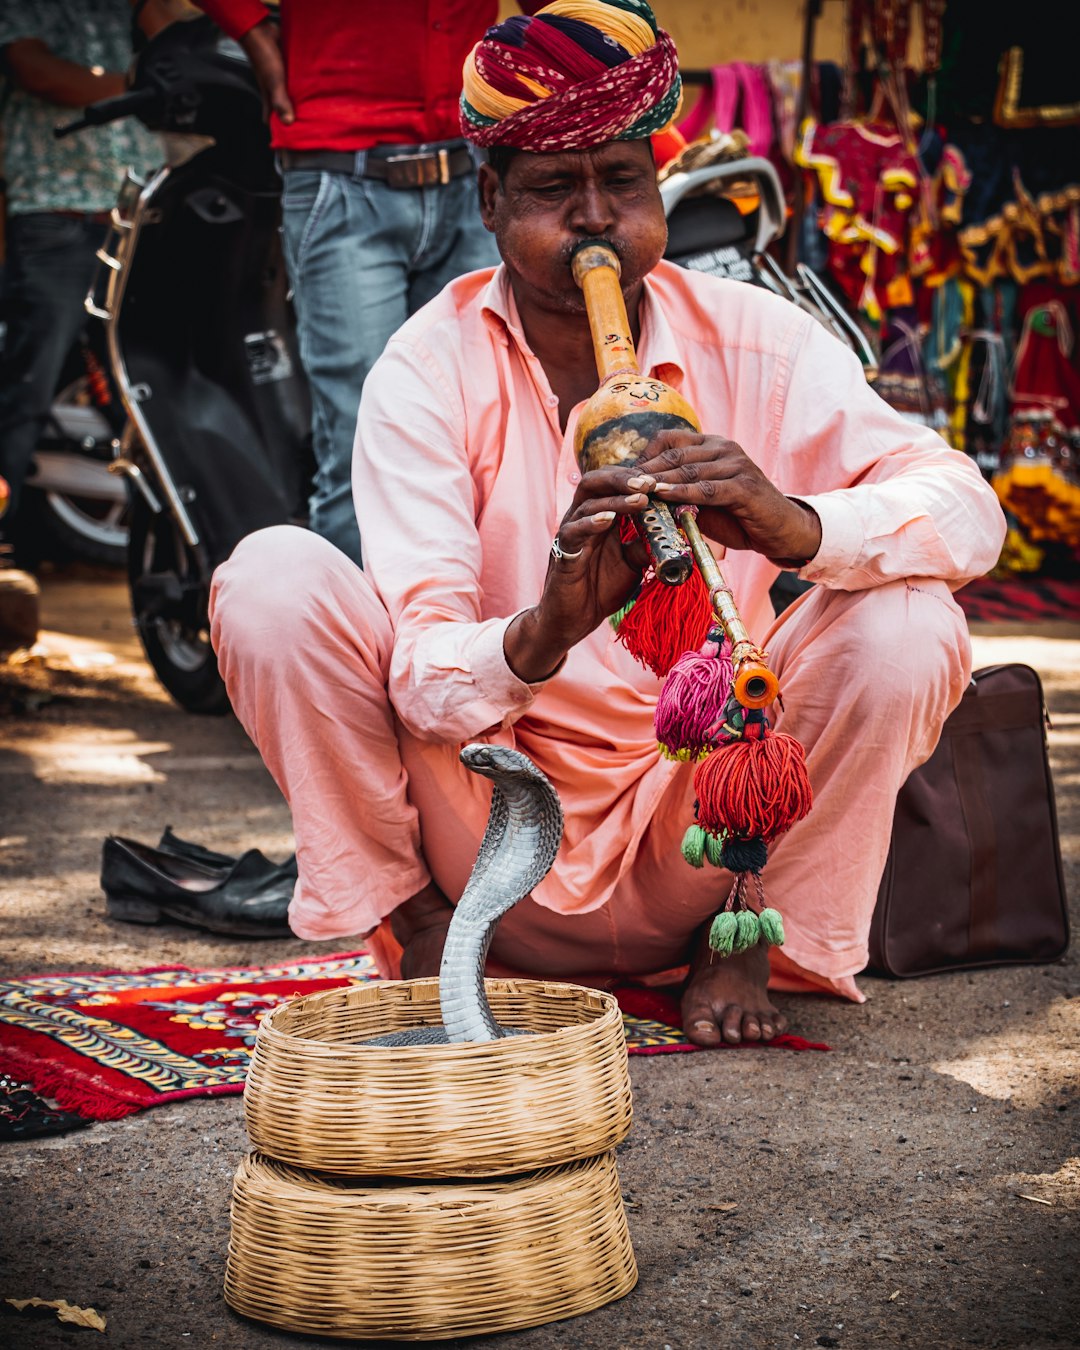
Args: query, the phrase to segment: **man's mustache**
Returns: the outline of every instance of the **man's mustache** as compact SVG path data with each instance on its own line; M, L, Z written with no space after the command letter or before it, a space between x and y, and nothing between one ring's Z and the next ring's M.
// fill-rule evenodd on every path
M563 246L561 250L561 260L569 267L576 251L584 244L604 245L612 249L622 263L626 255L626 246L623 241L609 236L584 236Z

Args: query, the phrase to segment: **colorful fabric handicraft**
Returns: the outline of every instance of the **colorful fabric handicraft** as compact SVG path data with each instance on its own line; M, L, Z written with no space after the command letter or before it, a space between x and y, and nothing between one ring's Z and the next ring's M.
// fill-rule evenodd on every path
M829 242L829 269L853 306L874 323L879 323L891 299L911 303L910 282L904 290L902 281L908 269L907 248L912 212L918 197L920 170L897 131L885 124L837 123L825 128L808 119L795 150L796 163L817 173L823 202L821 227Z

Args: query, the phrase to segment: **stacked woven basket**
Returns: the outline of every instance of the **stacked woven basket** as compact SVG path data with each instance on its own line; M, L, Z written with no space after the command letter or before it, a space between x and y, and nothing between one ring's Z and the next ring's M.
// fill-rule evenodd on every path
M268 1013L258 1033L245 1095L246 1125L255 1151L244 1159L235 1177L225 1295L239 1313L289 1330L357 1339L430 1340L519 1329L590 1311L630 1291L637 1276L613 1151L631 1126L631 1096L621 1015L612 995L571 985L525 980L486 981L488 999L498 1024L530 1033L483 1043L380 1047L361 1043L389 1032L441 1024L437 979L341 988L295 1000Z

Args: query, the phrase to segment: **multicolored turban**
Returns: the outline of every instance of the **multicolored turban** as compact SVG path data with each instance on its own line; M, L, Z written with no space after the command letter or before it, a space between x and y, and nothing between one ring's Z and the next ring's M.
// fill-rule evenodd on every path
M462 133L481 147L503 145L537 153L581 150L612 140L644 139L662 131L674 120L682 101L676 49L669 35L658 28L652 10L644 0L556 0L531 16L514 16L488 29L465 62L460 110Z

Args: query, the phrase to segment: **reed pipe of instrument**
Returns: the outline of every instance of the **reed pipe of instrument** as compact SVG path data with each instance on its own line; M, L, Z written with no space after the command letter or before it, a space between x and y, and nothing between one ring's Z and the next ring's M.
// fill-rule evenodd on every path
M667 429L702 431L696 413L687 401L670 386L641 372L619 281L622 267L611 245L590 242L578 246L570 262L576 283L581 287L589 321L600 386L582 410L575 433L575 449L583 472L611 464L630 466L638 461L654 434ZM708 589L714 615L731 643L735 698L746 708L764 708L778 696L778 681L766 663L765 654L752 643L713 552L699 531L693 509L653 499L639 519L657 576L668 585L684 583L696 563Z
M672 427L700 430L692 409L673 388L641 374L619 281L621 269L617 255L609 246L591 243L579 246L572 259L573 277L582 290L589 320L600 385L581 412L575 436L575 450L583 471L613 464L627 466L635 464L655 432ZM690 574L694 565L690 549L666 503L653 499L639 520L658 578L668 585L680 585Z

